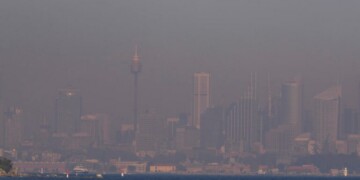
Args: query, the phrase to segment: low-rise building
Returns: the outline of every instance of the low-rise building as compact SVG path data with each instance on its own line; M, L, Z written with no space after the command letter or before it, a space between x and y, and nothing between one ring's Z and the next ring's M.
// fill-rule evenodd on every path
M36 162L24 161L26 162L21 161L17 161L13 163L13 167L17 168L19 173L34 172L54 173L62 173L66 172L66 167L67 167L65 162Z
M150 165L150 172L154 173L156 172L165 173L169 173L176 172L176 166L171 164L153 164L155 165Z
M304 165L300 166L289 166L286 168L286 172L289 174L315 174L319 173L319 169L316 166L312 165Z
M113 159L114 160L110 160L110 164L115 166L121 174L122 173L134 172L139 173L144 173L146 172L147 164L146 162L132 161L121 161Z

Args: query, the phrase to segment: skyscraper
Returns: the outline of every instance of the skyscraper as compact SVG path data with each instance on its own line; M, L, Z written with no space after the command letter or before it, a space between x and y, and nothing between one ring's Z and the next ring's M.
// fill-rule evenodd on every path
M335 86L324 91L314 97L315 106L314 109L315 110L314 115L314 136L315 140L319 146L319 148L329 148L334 146L335 142L338 138L339 134L338 131L338 127L340 115L340 101L342 94L342 90L340 86ZM323 147L327 145L329 147Z
M80 125L80 121L82 113L82 99L78 90L69 88L65 89L61 89L58 94L56 101L55 124L54 122L55 132L58 133L62 133L70 135L79 131Z
M157 151L158 151L162 143L163 143L166 138L164 131L164 120L158 116L155 112L148 110L144 113L142 113L139 119L138 130L136 134L136 152L140 155L146 155L144 154L152 155Z
M138 54L137 49L137 45L135 48L135 53L132 60L131 68L131 72L134 76L134 101L133 116L134 128L135 134L136 134L138 127L138 122L137 124L138 118L138 75L141 71L142 67Z
M281 90L281 114L282 118L281 120L283 124L288 124L294 127L297 133L299 133L301 128L302 112L302 88L300 82L296 81L291 81L283 84Z
M19 147L22 141L23 125L23 111L21 108L17 107L13 106L15 107L9 107L5 114L6 114L5 125L5 147L8 148L15 148Z
M266 149L267 152L271 153L275 153L279 155L287 155L291 152L295 136L293 131L293 127L289 124L282 124L272 129L267 132L264 138L264 145Z
M251 78L251 83L244 95L235 103L227 110L226 114L224 132L225 130L225 144L229 151L238 152L249 152L251 149L251 147L254 143L261 142L262 124L259 117L257 97L256 94L256 78Z
M219 148L223 145L223 133L222 128L224 116L224 111L222 107L211 107L213 108L208 108L203 114L201 117L200 141L200 143L201 147L215 150Z
M359 122L358 114L355 109L350 108L346 107L348 108L344 108L342 114L342 119L340 124L341 126L339 129L341 130L340 133L341 138L345 138L349 135L354 134L359 134L360 125Z
M280 100L279 119L281 121L276 123L271 130L265 133L265 143L264 143L266 150L273 153L277 153L283 155L291 153L293 148L295 137L301 133L302 127L302 86L300 81L288 81L290 82L283 83L281 87L281 96Z
M110 135L111 134L110 130L110 126L109 119L107 114L86 114L88 115L83 115L81 118L81 122L80 131L90 136L93 146L101 146L105 144L110 144L111 140Z
M210 103L210 74L204 72L194 73L194 77L193 102L193 114L192 125L197 128L199 129L200 127L201 114L209 107Z

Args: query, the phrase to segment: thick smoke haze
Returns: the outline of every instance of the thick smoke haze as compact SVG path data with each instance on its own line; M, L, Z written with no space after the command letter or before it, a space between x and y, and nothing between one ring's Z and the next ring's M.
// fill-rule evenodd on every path
M336 83L344 84L344 96L346 104L355 105L357 97L357 87L360 65L360 10L360 1L356 0L341 1L335 0L300 0L296 1L274 0L197 0L193 1L183 0L176 1L162 0L63 0L59 1L37 0L2 0L0 4L0 62L2 81L1 86L5 104L10 105L16 104L23 107L29 124L36 124L44 116L51 120L54 116L54 103L58 90L70 86L80 90L84 101L84 113L97 112L108 113L117 119L130 119L132 115L132 90L133 77L129 70L135 44L139 45L139 54L144 67L139 77L140 99L140 111L150 108L162 115L174 115L179 112L191 112L192 84L192 73L199 71L211 72L212 103L229 103L240 96L250 78L250 72L258 72L259 92L265 92L267 73L271 78L275 94L278 91L280 83L301 76L305 85L306 98L310 99L317 93Z

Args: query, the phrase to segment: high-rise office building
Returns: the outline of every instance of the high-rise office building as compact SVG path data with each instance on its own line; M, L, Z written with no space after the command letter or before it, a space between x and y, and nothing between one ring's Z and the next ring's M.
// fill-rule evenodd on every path
M115 133L116 138L116 142L121 145L129 146L130 145L134 142L135 138L134 129L134 123L132 122L122 122L120 125L119 129L117 129Z
M225 144L228 151L247 152L251 151L253 143L262 143L262 127L263 125L259 115L257 98L256 93L256 79L251 78L251 83L247 91L244 96L240 97L240 99L229 108L226 113L224 130L225 132Z
M209 108L202 114L201 119L200 139L200 143L201 147L208 149L211 149L215 150L220 148L223 144L223 129L222 129L224 118L224 109L221 107L212 107L214 108Z
M176 129L176 137L175 141L176 147L177 150L183 152L187 152L191 155L194 149L194 148L198 148L200 144L200 130L192 126L186 126L184 127L180 127Z
M13 106L15 107L9 107L5 114L6 114L5 123L5 147L8 148L16 148L20 146L22 141L23 123L23 111L21 108L17 107Z
M68 88L66 89L61 89L58 94L56 101L55 124L54 122L55 132L57 133L70 135L79 131L80 125L80 121L82 113L82 99L79 91L75 89Z
M273 128L264 133L264 143L265 147L268 152L276 153L280 155L287 155L292 153L295 137L302 132L302 112L303 114L302 105L302 86L300 81L288 81L290 82L283 83L281 87L281 95L279 105L278 115L275 119L279 120L268 126Z
M292 149L293 143L295 137L291 125L287 124L282 124L275 128L274 128L267 132L264 138L264 144L266 151L270 153L274 153L280 155L289 155Z
M167 138L166 137L168 148L171 149L175 149L175 145L176 131L177 127L179 127L179 117L170 117L172 118L168 118L167 117L165 126L166 130L166 134Z
M199 129L200 127L201 114L209 107L210 103L210 74L204 72L194 73L194 77L193 102L193 114L192 125L197 128Z
M294 127L297 133L301 132L302 111L302 87L299 81L291 81L283 84L281 90L281 120L283 124L288 124Z
M84 115L81 117L81 121L80 132L85 133L85 134L90 136L92 143L94 147L98 147L103 145L106 144L110 144L111 140L111 136L109 119L107 114L86 114L88 115Z
M50 140L51 134L51 130L50 125L46 118L44 116L44 118L40 125L39 130L35 135L36 137L36 143L39 147L46 148L44 147L49 147Z
M230 108L227 110L224 131L225 129L225 142L228 149L230 151L249 152L251 149L251 145L256 142L260 142L261 132L261 124L257 110L257 104L255 100L250 97L243 97L236 103L232 104Z
M136 152L140 155L152 155L157 151L159 150L162 143L166 142L165 130L164 125L164 120L158 116L155 112L148 110L144 113L142 113L139 119L138 130L136 134Z
M355 134L359 134L360 132L360 125L359 121L358 114L355 109L349 108L344 108L342 114L342 118L341 129L340 133L342 137L342 138L346 138L348 135Z
M313 127L315 141L316 141L320 150L327 151L333 149L335 143L338 138L339 134L339 129L340 107L340 100L342 95L342 91L340 86L335 86L324 91L314 97L314 101L315 105L314 110L314 129ZM329 147L331 149L325 149Z

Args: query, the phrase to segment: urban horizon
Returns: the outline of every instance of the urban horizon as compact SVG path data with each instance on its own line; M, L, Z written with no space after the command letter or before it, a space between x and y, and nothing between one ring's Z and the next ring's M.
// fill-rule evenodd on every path
M360 2L350 1L340 3L335 0L322 0L311 2L298 1L286 2L280 0L219 2L215 0L197 0L193 2L160 0L118 1L106 0L100 3L95 0L57 1L35 0L31 2L23 1L0 1L0 39L0 155L11 158L22 171L36 171L48 165L52 171L60 171L85 163L90 170L115 172L156 172L158 167L170 172L205 173L283 173L291 168L291 172L340 174L347 165L351 174L360 174L359 162L360 156L360 70L359 36L360 24L356 18L360 16ZM328 161L336 165L327 166Z

